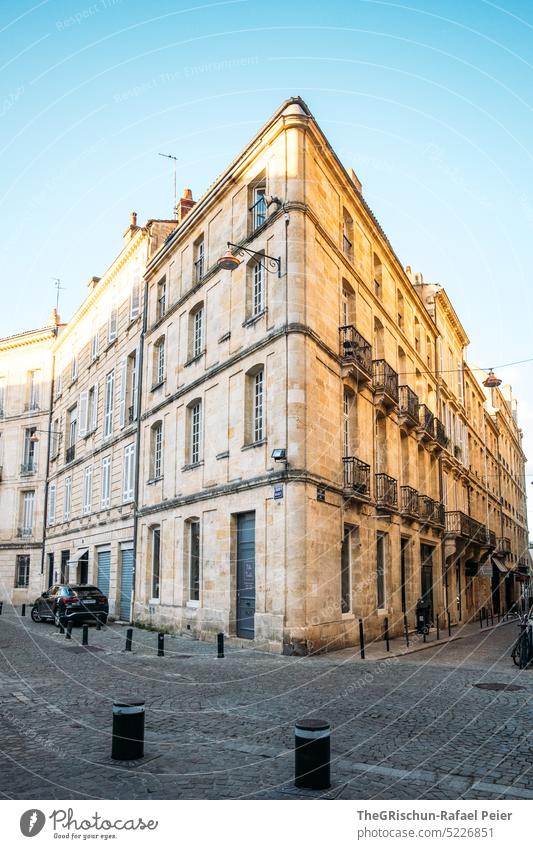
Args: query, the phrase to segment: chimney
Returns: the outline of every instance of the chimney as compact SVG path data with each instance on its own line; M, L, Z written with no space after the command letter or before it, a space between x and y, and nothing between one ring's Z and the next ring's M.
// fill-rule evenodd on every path
M129 242L137 230L139 229L137 225L137 212L133 211L130 216L130 223L127 229L125 230L123 235L125 244Z
M353 168L348 168L348 174L350 178L356 187L358 191L362 194L362 184L360 180L355 172Z
M57 327L60 323L60 317L55 308L52 311L50 316L48 320L48 326L53 327Z
M89 280L87 284L88 287L91 292L96 286L97 285L101 278L97 276L92 276Z
M180 224L191 209L195 206L196 202L192 196L192 189L186 188L183 193L176 206L176 210L175 210L178 222Z

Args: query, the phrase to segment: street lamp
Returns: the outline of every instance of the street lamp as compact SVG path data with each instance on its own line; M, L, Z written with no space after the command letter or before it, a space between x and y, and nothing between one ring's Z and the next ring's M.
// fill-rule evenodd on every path
M38 433L45 433L51 436L60 436L62 432L58 431L46 430L39 429L35 429L29 439L30 442L35 443L39 442L40 440Z
M217 260L217 268L225 270L233 271L242 263L237 255L244 256L245 253L255 258L257 262L263 269L269 273L277 269L277 277L281 278L281 257L274 257L228 242L226 253ZM262 262L261 259L267 260L268 263Z
M483 382L484 386L491 389L499 387L501 385L502 381L495 376L493 369L490 369L487 378Z

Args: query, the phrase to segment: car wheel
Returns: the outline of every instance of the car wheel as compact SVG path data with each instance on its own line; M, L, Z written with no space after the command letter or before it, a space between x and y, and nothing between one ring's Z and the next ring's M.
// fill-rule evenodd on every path
M32 621L37 622L38 622L42 621L37 608L38 607L34 606L31 611L31 617Z

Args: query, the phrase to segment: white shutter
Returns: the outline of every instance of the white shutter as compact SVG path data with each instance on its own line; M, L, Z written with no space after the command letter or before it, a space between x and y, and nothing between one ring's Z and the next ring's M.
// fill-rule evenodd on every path
M127 364L126 357L122 356L120 363L120 385L119 408L119 426L123 429L126 419L126 391L127 387L126 383L127 379Z
M56 506L56 482L50 484L49 492L48 509L48 524L52 526L55 522Z
M133 419L136 420L138 413L138 403L139 381L140 353L140 344L136 347L135 356L135 368L133 388L133 397L132 401L133 405Z
M133 282L131 296L131 302L130 317L132 320L138 317L140 310L140 273L138 269L135 269L133 277Z
M88 392L89 391L85 390L80 393L79 410L79 432L80 436L85 436L87 432L88 428L87 416L88 412Z
M92 416L92 422L88 423L92 431L96 430L97 426L98 418L98 392L99 386L97 382L93 387L94 391L93 403Z

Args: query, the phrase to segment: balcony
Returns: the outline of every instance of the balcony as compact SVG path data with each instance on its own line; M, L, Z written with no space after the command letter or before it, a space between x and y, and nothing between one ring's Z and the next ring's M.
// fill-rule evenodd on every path
M445 432L445 428L443 423L439 419L435 417L434 420L434 437L437 445L443 448L447 447L448 443L448 439Z
M413 427L418 426L419 404L418 397L414 391L407 385L399 385L399 408L400 424Z
M432 523L434 519L435 504L438 502L426 495L419 495L419 513L421 521L428 523Z
M435 418L434 415L425 404L419 404L418 425L418 433L423 441L431 441L434 437L434 422Z
M383 359L373 360L373 387L376 401L381 402L385 407L393 407L397 405L399 400L398 375L390 365Z
M357 497L367 500L370 496L370 465L352 456L343 457L344 477L344 491L353 497Z
M492 549L496 549L497 541L495 532L489 529L490 528L485 528L485 535L486 539L485 544Z
M342 359L342 364L347 367L349 371L353 372L358 382L369 382L372 377L372 350L371 346L360 334L353 325L347 325L339 328L340 338L340 355Z
M458 536L464 538L470 542L480 545L488 545L488 539L487 528L477 521L461 511L452 511L445 514L446 522L446 533L453 536Z
M418 499L419 499L417 490L409 486L400 486L400 510L401 514L408 517L417 518L419 513Z
M128 407L128 423L131 424L134 420L134 406L132 405Z
M68 447L67 446L65 458L66 459L66 463L68 463L72 462L75 458L75 445L73 445Z
M20 473L21 475L25 476L34 475L37 471L37 465L34 459L25 462L21 464Z
M440 527L444 528L446 523L446 518L445 507L443 503L436 501L435 500L434 505L433 520L434 524Z
M33 534L33 529L30 527L19 527L17 530L17 537L22 538L31 538Z
M511 542L510 538L501 537L496 539L496 554L505 555L511 554L512 552Z
M37 400L33 400L24 404L24 411L27 412L35 412L40 410L39 401Z
M377 473L375 476L376 508L387 510L397 510L398 506L397 491L397 480L388 475L383 473Z

